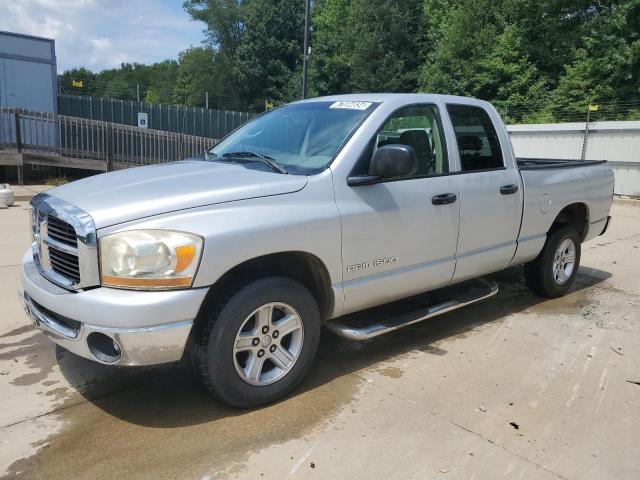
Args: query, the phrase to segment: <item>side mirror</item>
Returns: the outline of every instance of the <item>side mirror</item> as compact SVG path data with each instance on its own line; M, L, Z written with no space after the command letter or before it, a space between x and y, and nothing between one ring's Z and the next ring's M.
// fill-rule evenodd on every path
M378 148L374 153L370 162L368 175L352 176L347 178L347 184L350 186L357 186L374 184L385 178L401 177L414 174L417 170L418 166L416 153L413 147L401 144L389 144Z
M408 145L398 144L383 145L375 151L372 157L369 168L369 175L382 178L400 177L414 174L417 170L417 156L414 148Z

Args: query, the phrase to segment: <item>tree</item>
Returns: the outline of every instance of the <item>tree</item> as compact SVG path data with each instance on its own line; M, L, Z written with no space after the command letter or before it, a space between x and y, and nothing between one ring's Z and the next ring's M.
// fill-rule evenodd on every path
M119 76L115 76L114 78L109 81L105 88L104 95L106 97L118 99L128 99L132 98L132 94L131 87L124 78Z
M193 19L204 22L207 26L205 31L208 45L217 52L216 60L219 66L224 65L224 69L218 70L219 74L225 77L224 82L231 91L236 95L239 89L238 66L238 52L246 29L245 20L246 1L240 0L186 0L183 5L185 9Z
M509 121L563 119L562 109L583 113L590 100L600 103L597 118L622 118L636 111L640 100L640 0L396 0L313 0L309 87L312 95L370 91L412 92L416 90L474 96L494 102ZM268 99L281 103L300 96L304 14L303 0L188 0L183 4L188 14L206 24L206 47L189 48L177 58L150 65L131 63L97 73L80 68L63 73L58 79L64 92L135 99L137 84L145 100L203 106L205 91L219 105L246 109L246 97L258 104ZM83 88L71 88L72 80L83 80Z
M234 60L245 30L244 19L245 1L239 0L186 0L183 5L185 9L193 19L204 22L207 26L206 33L208 42L214 49L218 50L230 60Z
M368 0L352 0L349 9L350 48L349 63L351 67L351 82L355 91L371 91L414 92L418 86L418 69L423 60L421 56L424 33L422 29L423 0L388 0L374 5Z
M496 40L494 48L482 59L478 63L478 70L476 76L477 84L473 87L478 96L491 99L496 107L501 111L506 121L511 122L521 121L527 110L531 108L538 109L545 103L548 89L545 80L527 56L523 52L522 34L518 27L509 24Z
M237 67L241 96L249 98L268 98L277 101L290 101L299 97L300 87L300 68L302 61L304 18L304 4L298 0L252 0L245 8L245 29L238 51Z
M173 96L174 86L177 80L179 65L177 61L173 60L167 60L149 66L147 78L142 83L141 88L145 96L151 91L156 102L165 103L171 103Z
M151 87L146 90L144 97L144 101L150 103L159 103L160 101L160 97L158 93Z
M588 30L583 39L583 46L572 51L571 63L567 64L554 95L555 102L564 107L584 110L589 102L594 100L603 104L599 114L612 109L611 102L640 102L640 1L635 0L618 3L600 11L591 19Z
M216 89L216 73L214 69L214 57L216 53L212 48L192 47L181 53L179 57L179 65L173 97L173 103L191 106L205 106L205 92L209 92L213 93Z
M95 95L96 93L95 74L86 68L79 68L66 71L58 77L58 81L61 92L65 94L86 95ZM82 82L82 87L73 86L73 82Z
M382 2L372 3L367 0L320 0L314 6L311 62L312 66L311 84L312 91L319 94L342 93L354 91L379 91L410 92L415 91L418 85L418 69L423 60L424 31L423 26L423 0L389 0Z
M349 26L346 21L348 16L350 0L318 0L313 3L312 16L312 29L311 41L312 49L310 57L309 77L310 91L312 95L320 95L346 93L351 90L351 70L349 60L349 51L348 46L351 42L349 35Z

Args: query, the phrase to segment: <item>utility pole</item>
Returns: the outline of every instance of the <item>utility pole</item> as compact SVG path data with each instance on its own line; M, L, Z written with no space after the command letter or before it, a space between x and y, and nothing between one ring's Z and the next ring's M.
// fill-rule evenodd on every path
M136 85L137 102L140 102L140 86L138 82Z
M308 63L309 47L309 26L310 20L311 0L305 0L305 18L304 29L305 27L304 36L303 66L302 89L302 99L306 98L307 94Z
M209 109L209 100L208 91L206 91L205 94L205 105L206 109Z

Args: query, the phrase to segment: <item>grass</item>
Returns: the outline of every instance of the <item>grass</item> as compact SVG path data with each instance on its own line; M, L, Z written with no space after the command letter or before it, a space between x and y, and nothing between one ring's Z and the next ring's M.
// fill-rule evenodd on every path
M69 179L65 177L52 177L44 180L42 183L46 185L57 186L63 185L69 183Z

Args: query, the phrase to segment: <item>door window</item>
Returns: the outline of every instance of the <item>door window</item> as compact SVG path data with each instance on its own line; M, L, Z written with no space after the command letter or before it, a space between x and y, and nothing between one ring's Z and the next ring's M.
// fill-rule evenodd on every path
M466 105L448 105L447 109L456 135L462 171L464 172L502 168L504 165L503 158L497 133L489 116L483 108Z
M416 152L418 164L418 168L414 176L401 178L412 178L443 174L448 172L448 158L438 108L434 105L413 105L402 109L393 114L385 123L382 128L372 140L365 154L366 162L360 162L355 169L362 174L368 171L369 162L376 149L385 145L398 144L411 146Z

